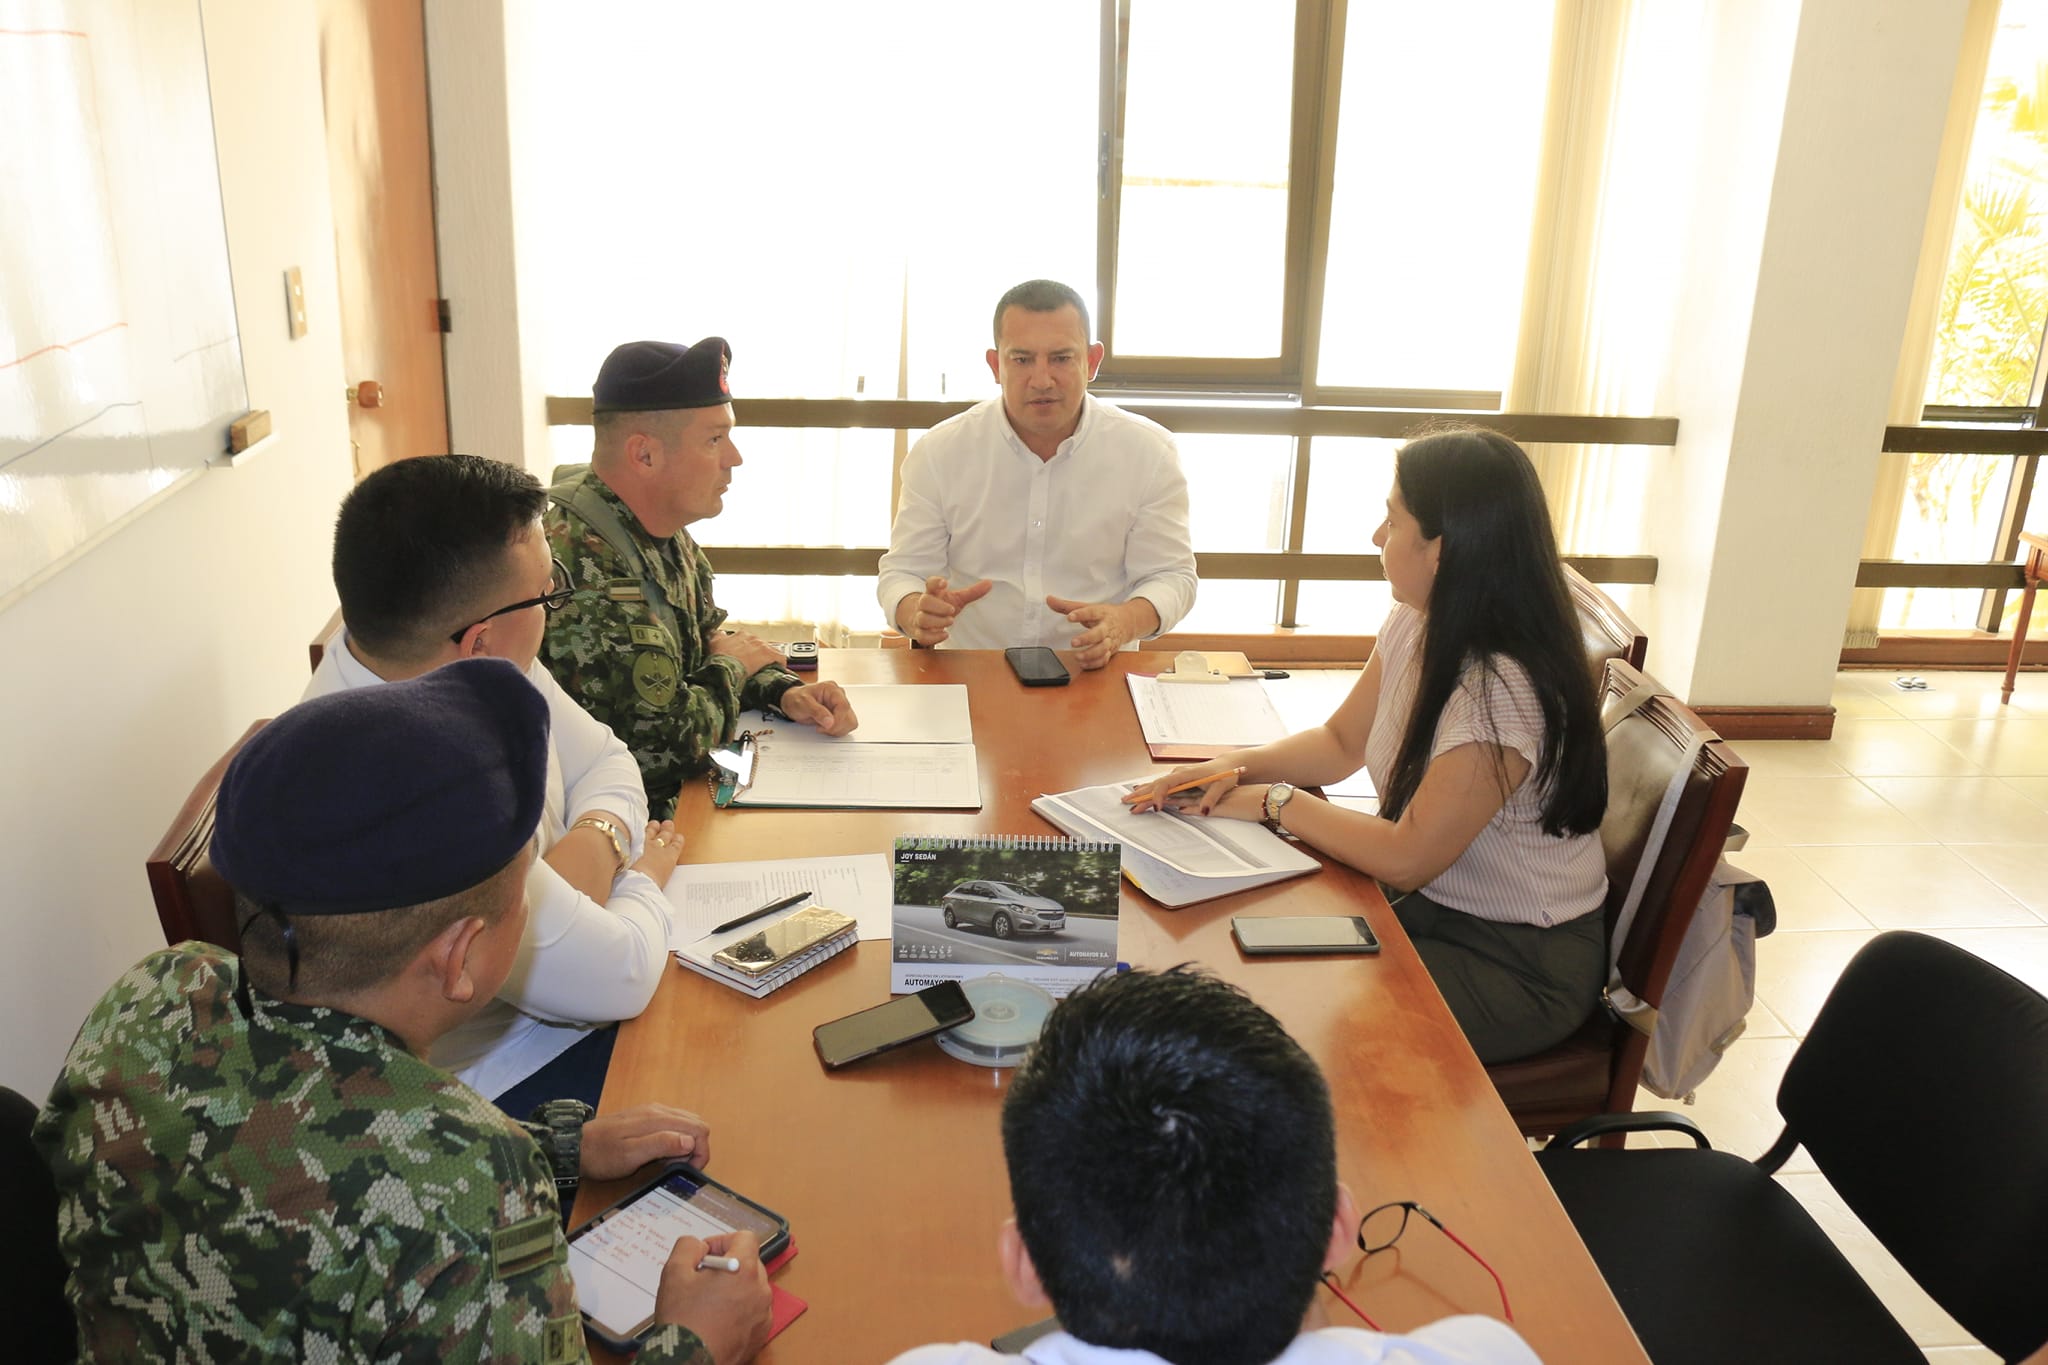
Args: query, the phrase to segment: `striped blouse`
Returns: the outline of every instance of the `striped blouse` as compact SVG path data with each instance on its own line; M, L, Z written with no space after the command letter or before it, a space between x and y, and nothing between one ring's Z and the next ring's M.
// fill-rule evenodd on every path
M1492 743L1518 752L1531 764L1531 774L1448 869L1421 890L1433 901L1491 921L1552 926L1600 909L1606 894L1605 860L1598 834L1551 836L1542 829L1543 787L1534 778L1543 740L1542 709L1524 669L1512 659L1496 658L1493 672L1472 665L1449 699L1438 722L1431 750L1432 759L1469 742ZM1421 663L1423 615L1410 606L1396 604L1378 636L1377 651L1381 661L1381 689L1366 749L1366 764L1377 790L1386 793L1414 703Z

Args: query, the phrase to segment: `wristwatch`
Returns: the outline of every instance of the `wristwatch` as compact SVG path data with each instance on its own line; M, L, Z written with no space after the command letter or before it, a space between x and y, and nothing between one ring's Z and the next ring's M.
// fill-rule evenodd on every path
M627 846L621 829L611 820L599 815L585 815L574 822L571 829L586 828L596 829L608 839L614 852L618 870L623 871L628 865Z
M1275 833L1285 833L1281 823L1281 812L1285 805L1294 797L1296 789L1293 785L1285 782L1274 782L1267 787L1263 800L1263 824Z
M565 1195L573 1193L580 1180L582 1130L586 1122L595 1115L591 1106L579 1100L565 1098L545 1101L536 1108L523 1126L534 1138L553 1170L558 1191Z

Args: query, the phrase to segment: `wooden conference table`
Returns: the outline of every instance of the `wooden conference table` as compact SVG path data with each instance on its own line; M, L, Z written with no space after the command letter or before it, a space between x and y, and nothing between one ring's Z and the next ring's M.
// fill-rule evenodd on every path
M675 967L644 1014L623 1026L601 1104L604 1113L647 1101L680 1104L704 1115L713 1127L711 1173L788 1217L800 1252L775 1281L809 1303L808 1312L765 1349L763 1362L869 1365L925 1341L986 1340L1036 1317L1010 1300L996 1265L996 1229L1011 1211L997 1119L1009 1074L964 1063L918 1043L833 1074L823 1071L811 1046L814 1025L888 999L889 942L866 941L761 1001ZM1341 1176L1364 1208L1401 1198L1421 1202L1488 1259L1504 1280L1521 1331L1550 1365L1646 1360L1617 1305L1376 886L1353 870L1331 863L1318 874L1170 912L1125 883L1119 937L1124 958L1147 968L1197 960L1249 991L1318 1059L1334 1092ZM1122 674L1164 669L1167 655L1130 653L1062 688L1022 688L997 651L825 651L818 676L844 683L966 683L985 803L979 812L716 810L702 781L687 785L677 815L691 863L887 851L898 834L1056 833L1027 807L1036 795L1139 776L1151 766ZM1500 1313L1498 1294L1483 1270L1434 1229L1415 1219L1396 1249L1351 1263L1340 1274L1347 1291L1387 1330L1404 1330L1455 1312ZM1244 959L1230 937L1229 918L1241 914L1363 913L1384 945L1377 958ZM580 1222L627 1186L586 1184L575 1209ZM1332 1323L1358 1325L1348 1310L1320 1290Z

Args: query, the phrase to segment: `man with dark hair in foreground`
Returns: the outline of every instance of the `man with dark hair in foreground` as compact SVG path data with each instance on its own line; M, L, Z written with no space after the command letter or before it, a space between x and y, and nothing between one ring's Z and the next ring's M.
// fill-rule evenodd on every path
M33 1134L60 1191L60 1237L85 1361L216 1360L579 1362L588 1359L563 1242L555 1172L533 1134L425 1058L434 1041L492 999L514 964L526 916L526 881L548 779L548 704L511 663L474 658L412 680L336 693L290 709L244 745L222 779L211 859L238 894L246 955L190 941L150 955L113 986L84 1023ZM663 1272L644 1364L743 1365L767 1338L770 1292L750 1233L677 1241ZM582 1129L580 1171L616 1179L657 1158L709 1159L708 1129L683 1111L648 1106L593 1121ZM697 1269L706 1251L739 1259L741 1273Z
M1318 1276L1352 1258L1359 1217L1350 1191L1337 1182L1333 1117L1326 1083L1315 1063L1271 1016L1232 986L1186 967L1159 974L1137 971L1100 979L1057 1005L1011 1084L1001 1120L1015 1216L1000 1232L999 1253L1005 1280L1026 1307L1055 1310L1064 1330L1031 1343L1021 1358L1037 1365L1365 1365L1539 1365L1513 1328L1487 1317L1455 1316L1401 1337L1357 1328L1319 1326ZM894 1365L980 1365L1017 1359L974 1344L924 1346L898 1357Z

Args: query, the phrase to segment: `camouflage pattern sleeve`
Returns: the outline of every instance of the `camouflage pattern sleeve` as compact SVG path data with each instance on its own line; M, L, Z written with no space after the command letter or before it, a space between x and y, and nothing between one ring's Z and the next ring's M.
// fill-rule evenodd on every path
M409 1052L382 1027L337 1010L238 997L236 960L211 946L187 944L157 953L121 978L86 1020L34 1131L60 1194L59 1233L85 1360L260 1359L476 1362L560 1365L588 1360L551 1171L533 1140L483 1098ZM672 1358L689 1361L696 1346L681 1333Z
M686 575L663 554L649 552L647 581L635 574L588 525L565 508L551 505L546 524L550 544L576 586L589 590L550 618L541 658L560 684L634 751L655 818L669 816L683 781L708 767L707 752L732 735L748 681L738 661L709 652L706 621L721 622L724 614L709 601L710 571ZM649 601L649 586L666 601Z
M648 1335L635 1358L639 1365L716 1365L711 1354L698 1337L687 1328L675 1325L665 1325L656 1328Z

